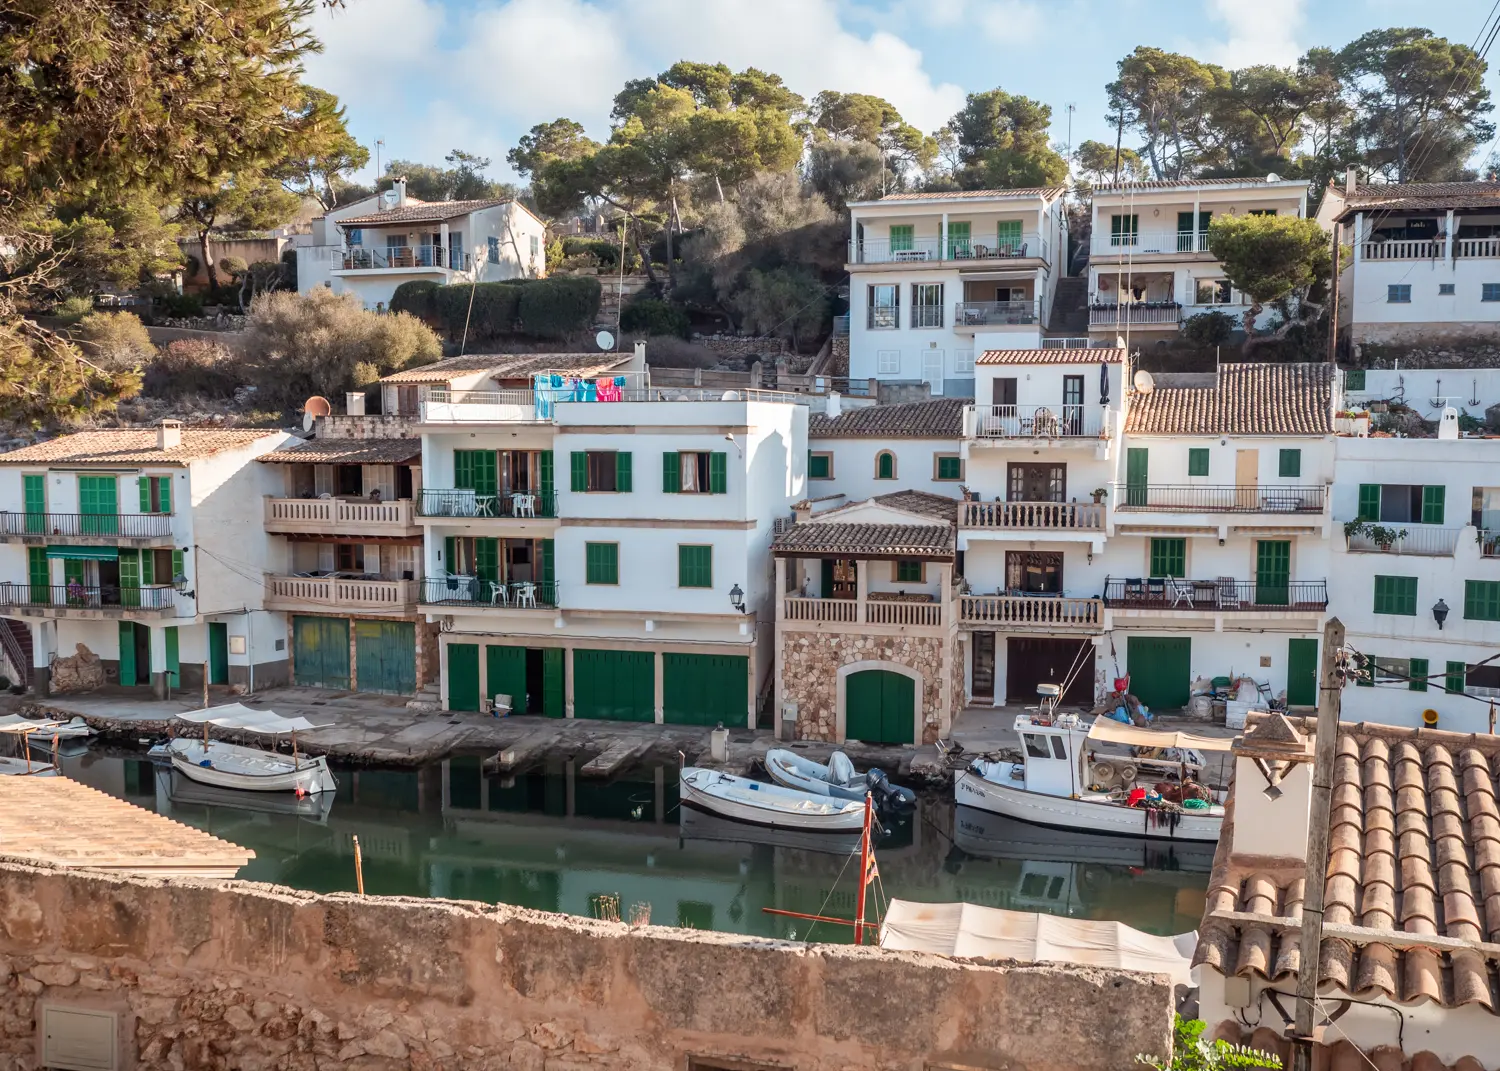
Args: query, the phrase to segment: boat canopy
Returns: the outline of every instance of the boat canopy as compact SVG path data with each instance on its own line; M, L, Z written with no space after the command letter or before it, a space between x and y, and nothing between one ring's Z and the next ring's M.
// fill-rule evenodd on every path
M880 944L883 948L929 952L964 958L1010 959L1022 962L1058 962L1169 975L1173 984L1192 985L1190 960L1196 949L1197 935L1191 932L1170 937L1151 935L1118 922L1079 919L991 908L969 903L921 903L892 899L880 929Z
M29 719L17 714L0 716L0 732L15 734L42 733L53 731L64 726L65 722L53 720L39 720Z
M316 725L301 717L286 718L267 710L256 710L238 703L177 713L177 717L182 720L198 724L206 723L223 728L267 734L282 734L326 727L332 723Z
M1164 732L1127 726L1102 716L1097 717L1088 734L1089 739L1134 746L1160 748L1190 748L1205 752L1228 752L1232 750L1233 738L1213 738L1182 732Z

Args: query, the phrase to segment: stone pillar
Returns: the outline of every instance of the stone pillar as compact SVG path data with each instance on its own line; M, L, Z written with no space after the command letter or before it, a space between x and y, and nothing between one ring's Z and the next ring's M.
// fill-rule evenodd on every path
M170 694L170 685L166 665L165 628L148 627L150 672L152 692L157 699L168 699Z
M349 642L348 660L350 676L350 691L358 691L358 669L356 623L354 618L347 619ZM483 660L481 657L480 671L482 682L483 666Z
M856 562L856 583L857 621L862 624L865 620L869 578L868 573L869 561L859 558Z

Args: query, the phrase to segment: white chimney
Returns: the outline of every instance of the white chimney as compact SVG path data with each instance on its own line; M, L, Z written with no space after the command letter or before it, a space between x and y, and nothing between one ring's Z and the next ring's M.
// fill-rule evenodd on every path
M626 370L630 372L643 373L647 370L646 357L646 343L643 339L634 343L632 359ZM639 386L643 384L633 384Z
M396 207L401 207L406 205L407 201L407 181L404 176L394 180L393 185L393 189L396 194Z
M1300 861L1304 858L1310 821L1313 741L1279 713L1269 713L1232 745L1236 763L1234 779L1234 814L1231 855L1281 858Z
M163 419L159 425L157 446L159 450L170 450L182 446L182 421L174 419Z
M1450 406L1443 409L1440 417L1437 437L1441 440L1456 440L1460 437L1459 432L1459 415L1456 409Z
M364 392L346 392L346 413L350 416L364 416L366 412L366 397Z
M1357 185L1357 168L1350 166L1346 171L1345 186L1345 194L1350 195L1355 193Z
M830 419L837 419L841 414L841 395L836 391L830 391L826 397L825 408L825 414Z

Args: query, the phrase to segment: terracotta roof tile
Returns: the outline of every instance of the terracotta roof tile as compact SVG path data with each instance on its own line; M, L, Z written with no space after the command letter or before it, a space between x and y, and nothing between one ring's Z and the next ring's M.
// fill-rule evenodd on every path
M1018 199L1035 197L1052 198L1063 196L1068 190L1065 186L1023 188L919 192L888 194L871 203L883 203L951 199Z
M336 220L339 226L353 226L429 222L438 222L463 216L475 211L510 203L509 198L430 202L409 205L363 216Z
M1093 193L1127 193L1133 190L1169 190L1257 184L1276 188L1262 177L1256 176L1245 177L1199 178L1176 180L1152 180L1118 183L1107 183L1093 187ZM1292 185L1308 185L1295 180L1282 180L1286 185L1280 188L1290 189Z
M962 431L962 413L968 399L944 398L920 402L847 408L836 418L830 418L822 413L813 413L809 420L809 439L842 438L903 438L958 439Z
M951 524L956 523L958 500L929 492L908 489L875 496L871 500L891 508L931 517L936 520Z
M271 440L286 433L264 429L228 429L186 428L181 430L181 445L165 451L157 448L158 434L157 429L121 429L77 432L0 455L0 464L68 463L129 464L183 464L227 451L248 447L261 440Z
M1218 387L1160 387L1147 394L1131 393L1125 429L1127 434L1154 435L1326 435L1332 432L1331 402L1333 377L1330 365L1320 363L1286 364L1258 363L1221 365Z
M1436 183L1375 184L1359 185L1352 194L1344 191L1341 184L1336 183L1331 189L1332 194L1341 199L1345 206L1337 218L1346 219L1357 213L1377 209L1381 212L1439 210L1469 208L1500 209L1500 182L1440 182Z
M1095 348L1003 350L986 350L976 360L976 365L1016 365L1079 364L1122 363L1125 353L1124 349L1100 347Z
M453 375L475 372L490 372L495 378L515 378L552 370L583 376L614 369L632 359L629 355L614 355L567 353L542 354L470 354L446 359L427 365L394 373L382 378L381 383L447 383Z
M938 525L820 522L794 524L774 542L773 552L796 554L835 554L855 557L865 555L940 557L952 556L956 544L952 525Z
M261 455L256 460L269 463L374 464L394 464L419 460L421 456L421 440L417 438L393 438L389 439L314 439Z

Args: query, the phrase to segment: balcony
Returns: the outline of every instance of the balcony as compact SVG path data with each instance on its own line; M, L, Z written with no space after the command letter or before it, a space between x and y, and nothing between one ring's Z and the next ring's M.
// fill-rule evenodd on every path
M426 577L422 584L421 601L424 606L534 610L556 610L559 604L558 584L554 581L500 583L470 576Z
M515 492L502 490L496 494L479 494L469 489L423 489L418 508L422 518L496 518L525 519L558 517L556 492L523 491Z
M1115 485L1116 509L1121 512L1137 512L1319 514L1323 512L1327 498L1327 487L1323 485L1304 486L1260 485L1228 486L1202 485L1127 485Z
M1357 530L1346 532L1347 548L1351 553L1382 553L1398 555L1453 557L1464 529L1421 526L1396 527L1367 524ZM1481 548L1486 542L1481 537ZM1392 535L1394 540L1386 542Z
M420 534L413 503L409 498L386 502L376 502L364 499L344 499L328 497L311 499L291 498L266 498L264 526L267 533L296 534L392 536L411 536Z
M959 503L959 523L961 528L986 530L1053 531L1102 533L1105 529L1105 505L1090 503L1030 502L986 502L974 501Z
M1101 632L1104 602L1097 598L1078 598L1037 594L1024 595L964 595L960 597L959 619L961 627L968 629L1033 632Z
M997 262L1037 259L1046 260L1048 256L1047 243L1036 232L1027 232L1009 240L961 238L949 237L946 247L940 237L916 237L904 239L867 239L849 242L849 263L854 264L939 264L962 267L968 265L992 266Z
M1199 611L1276 613L1281 612L1322 613L1328 604L1326 580L1256 582L1220 577L1200 580L1167 578L1106 579L1103 603L1110 609L1189 612Z
M459 271L467 270L471 261L462 249L435 245L388 247L384 249L353 247L345 251L340 267L333 270L431 269Z
M1032 325L1038 322L1037 304L1032 301L976 301L956 303L954 315L954 327L958 330L986 327Z
M671 400L694 392L669 389L652 390L648 372L614 372L602 377L581 377L570 371L554 373L537 372L536 375L552 375L562 385L536 390L523 388L492 391L456 391L445 389L427 389L420 402L421 423L426 424L493 423L549 423L554 419L556 405L564 402L607 403L629 401ZM702 400L722 400L724 390L696 392ZM752 392L739 392L747 399L752 399ZM624 386L615 385L622 379L626 382Z
M418 581L411 580L368 579L333 575L316 577L305 576L267 575L265 602L267 609L286 611L311 610L406 614L415 612Z
M1113 256L1172 255L1210 252L1206 231L1199 231L1196 236L1190 231L1157 231L1128 234L1111 234L1095 236L1091 242L1091 254L1097 256Z
M783 596L779 626L796 630L833 626L835 631L845 631L837 626L847 626L849 630L860 631L869 626L883 626L882 631L939 630L945 628L944 604L939 601L897 596L888 592L871 592L867 599Z
M1361 243L1360 254L1362 259L1372 261L1401 260L1415 260L1446 261L1448 254L1447 242L1442 238L1432 239L1375 239ZM1453 243L1453 256L1457 259L1500 258L1500 238L1458 238Z
M965 407L963 429L965 438L977 440L1006 440L1010 439L1043 440L1097 440L1107 438L1111 412L1103 407L1075 404L1047 405L969 405Z
M157 619L175 617L175 588L168 586L132 587L85 585L77 582L58 585L4 582L0 584L0 609L27 616L85 619Z
M76 545L108 544L134 547L154 545L169 546L173 543L171 514L85 514L0 512L0 541Z
M1134 302L1123 304L1092 304L1089 309L1089 327L1140 326L1174 327L1181 323L1183 310L1181 304L1174 302Z
M455 391L443 389L429 389L420 404L422 424L486 422L534 422L538 421L535 392L528 389L519 389L496 391Z

